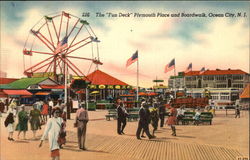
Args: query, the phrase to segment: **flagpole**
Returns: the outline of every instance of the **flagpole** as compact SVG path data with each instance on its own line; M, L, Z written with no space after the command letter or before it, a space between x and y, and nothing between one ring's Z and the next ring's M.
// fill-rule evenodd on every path
M139 89L139 54L137 50L138 57L137 58L137 91L136 98L137 104L136 102L136 107L138 107L138 103L139 99L138 95Z
M176 81L175 79L176 77L175 78L176 74L175 64L174 65L174 98L176 98ZM175 59L174 62L175 63Z
M68 64L64 63L64 102L66 109L66 116L67 114L67 110L68 106L67 103L67 65Z

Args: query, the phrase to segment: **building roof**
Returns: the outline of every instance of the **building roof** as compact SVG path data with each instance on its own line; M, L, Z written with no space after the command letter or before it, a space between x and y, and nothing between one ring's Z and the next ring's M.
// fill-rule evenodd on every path
M0 78L0 84L8 84L17 80L19 79L15 78Z
M97 70L91 73L87 76L87 79L91 81L91 84L100 85L128 85L127 83L123 82L112 76L99 70Z
M37 84L49 78L47 77L43 77L39 78L22 78L18 80L8 84L8 88L9 87L8 89L26 89L27 88L31 85Z
M244 89L240 96L240 98L250 98L250 83L248 83L246 87Z
M185 76L201 75L231 75L235 74L233 75L238 74L247 74L247 73L239 69L234 69L236 70L231 69L225 70L215 69L217 70L207 70L201 74L200 75L200 71L192 71L185 73Z

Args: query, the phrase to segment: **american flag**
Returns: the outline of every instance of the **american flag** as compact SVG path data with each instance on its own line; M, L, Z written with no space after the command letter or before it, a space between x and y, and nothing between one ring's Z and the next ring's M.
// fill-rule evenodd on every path
M205 71L205 67L204 67L200 70L200 74L204 73Z
M165 66L165 70L164 73L166 73L172 70L173 68L174 70L175 64L175 59L172 59L170 63Z
M126 67L130 66L130 65L138 60L138 51L136 51L132 56L132 57L127 60Z
M192 63L190 63L187 68L185 72L186 73L192 70Z
M68 18L71 18L69 14L70 13L67 13L63 11L63 15Z
M56 53L60 52L68 46L68 38L66 35L58 44L56 49L55 52Z

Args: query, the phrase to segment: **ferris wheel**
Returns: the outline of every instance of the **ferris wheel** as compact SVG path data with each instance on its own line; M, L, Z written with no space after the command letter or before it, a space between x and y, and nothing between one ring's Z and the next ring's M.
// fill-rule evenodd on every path
M24 74L31 77L39 73L51 77L56 81L59 82L58 75L66 74L66 72L76 76L83 77L89 72L92 67L98 68L98 65L102 65L99 58L99 54L98 43L100 42L88 22L69 13L63 11L60 13L51 14L43 17L30 29L30 32L25 42L23 52Z

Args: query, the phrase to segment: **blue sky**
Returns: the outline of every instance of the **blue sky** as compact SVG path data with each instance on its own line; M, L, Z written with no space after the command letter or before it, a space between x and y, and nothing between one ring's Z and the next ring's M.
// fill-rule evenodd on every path
M204 66L210 69L214 69L218 68L225 69L229 68L236 69L241 69L249 73L249 64L248 60L249 56L249 18L239 17L230 18L228 17L219 18L214 17L198 18L174 18L170 17L166 18L136 18L132 17L128 18L119 17L115 18L105 17L101 18L95 16L96 12L129 13L155 13L159 12L166 13L210 13L219 14L232 13L236 14L240 12L249 16L249 2L181 2L155 1L151 2L147 1L126 2L106 1L95 2L85 1L81 2L59 1L46 2L26 1L14 2L6 1L1 3L1 58L6 59L7 55L15 55L19 65L18 69L11 66L5 61L1 63L1 69L7 72L9 77L18 77L22 76L23 68L23 61L22 50L30 29L45 15L59 13L62 11L68 12L78 17L88 21L98 37L101 41L99 47L100 57L104 64L100 69L132 85L135 85L135 64L126 69L124 66L127 60L135 50L139 50L141 81L141 85L146 86L153 85L152 80L157 76L166 81L169 76L174 74L170 72L164 75L163 71L165 65L169 63L172 58L176 58L176 68L177 72L185 70L189 63L193 62L193 70L198 70ZM89 17L81 17L83 12L88 12L92 15ZM33 64L39 61L34 57ZM40 48L38 43L36 47ZM235 59L234 55L238 55ZM223 60L226 56L227 60Z

